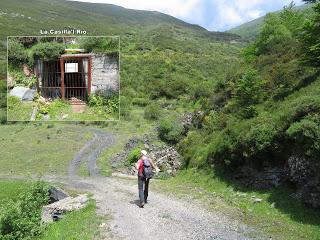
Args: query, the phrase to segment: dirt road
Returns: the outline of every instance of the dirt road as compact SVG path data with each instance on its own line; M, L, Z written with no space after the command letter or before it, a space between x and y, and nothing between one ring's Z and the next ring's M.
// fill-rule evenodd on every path
M117 177L99 177L99 172L96 166L96 161L100 153L105 149L113 144L115 137L111 134L93 128L94 138L85 145L70 163L68 185L69 185L81 191L87 191L93 194L93 197L97 203L99 214L112 216L112 220L102 229L105 233L105 239L129 239L131 240L150 239L154 240L179 239L263 239L260 235L251 228L227 217L220 212L210 212L198 203L194 203L176 198L171 198L163 194L152 191L152 181L151 184L151 191L149 197L149 202L142 210L138 206L138 200L136 179L125 179ZM83 161L87 163L88 170L90 174L91 178L82 178L77 175L77 169Z

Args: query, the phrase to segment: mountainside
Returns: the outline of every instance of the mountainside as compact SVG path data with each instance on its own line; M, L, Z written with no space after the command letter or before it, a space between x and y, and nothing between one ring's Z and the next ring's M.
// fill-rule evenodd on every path
M4 0L1 3L0 21L2 28L0 36L3 40L7 35L38 34L40 29L58 29L69 28L82 29L87 31L88 35L115 34L120 35L133 34L138 31L144 31L156 28L159 26L174 26L190 34L193 33L199 35L206 35L219 38L219 34L231 38L237 37L230 34L220 33L211 33L199 26L186 23L181 20L165 14L157 12L134 10L124 8L109 4L105 4L78 2L73 1L55 0L51 1L47 0L33 0L29 1L17 0L14 1Z
M231 29L225 32L230 33L236 34L238 35L245 39L249 40L253 40L260 32L263 26L263 23L265 19L265 16L258 18ZM296 9L305 13L305 14L309 14L312 10L313 9L309 6L311 5L302 5L294 8ZM279 12L280 11L276 12L279 13Z
M2 28L0 35L3 43L0 50L1 56L0 79L5 79L6 67L6 35L39 35L41 29L48 30L60 30L68 28L86 30L88 35L121 35L121 69L122 112L125 112L126 102L130 106L132 102L145 105L152 99L163 97L173 99L186 98L185 96L196 96L200 94L208 94L217 80L223 78L226 68L220 68L221 62L227 66L236 62L240 47L242 43L238 36L230 33L210 32L198 26L187 23L165 14L154 12L131 10L108 4L97 4L58 0L35 0L29 1L17 0L13 1L3 0L1 4L0 24ZM198 84L199 80L203 82L202 86Z

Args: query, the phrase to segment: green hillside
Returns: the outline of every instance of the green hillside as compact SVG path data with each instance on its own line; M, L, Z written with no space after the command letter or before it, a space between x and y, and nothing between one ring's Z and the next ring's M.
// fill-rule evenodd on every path
M265 19L265 16L258 18L251 21L243 24L237 27L231 29L226 32L236 34L238 35L245 39L250 40L251 40L255 39L260 32L263 26L263 23ZM303 5L295 8L297 10L305 12L306 15L311 13L309 12L312 11L310 5Z
M58 30L69 28L86 30L89 35L121 35L121 89L123 98L122 103L122 113L126 114L126 108L131 106L132 101L146 106L149 100L164 97L171 99L185 99L190 96L194 97L203 92L208 93L216 81L224 77L225 70L219 67L222 62L227 66L237 62L241 42L235 44L233 40L240 39L237 35L215 32L210 32L198 26L192 25L162 13L154 12L130 10L120 7L104 4L79 3L71 1L53 0L12 1L4 0L1 4L0 22L2 29L0 35L3 44L0 50L1 56L1 78L5 79L6 61L6 35L39 35L41 29L51 29ZM6 102L2 96L2 107ZM200 80L204 85L197 85ZM6 115L2 113L2 119ZM167 85L173 86L168 89ZM188 103L189 99L184 101Z

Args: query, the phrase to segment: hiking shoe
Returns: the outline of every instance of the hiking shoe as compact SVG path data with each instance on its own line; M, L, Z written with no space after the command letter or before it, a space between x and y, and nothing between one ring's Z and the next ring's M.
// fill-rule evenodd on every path
M144 208L144 203L142 203L138 206L141 208Z
M145 200L145 204L149 203L147 202L149 201Z

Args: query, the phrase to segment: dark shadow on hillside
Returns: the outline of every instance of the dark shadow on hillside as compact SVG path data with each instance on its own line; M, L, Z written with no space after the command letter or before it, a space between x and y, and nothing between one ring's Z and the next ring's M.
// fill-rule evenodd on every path
M270 189L259 189L242 185L239 181L235 180L230 174L219 173L217 170L214 175L220 180L227 183L230 186L236 191L243 192L252 195L252 192L257 192L263 194L269 194L270 196L266 199L270 204L270 205L274 203L274 207L283 213L289 216L293 220L297 222L306 224L315 225L320 225L320 209L315 209L309 208L293 197L295 192L289 185L274 188Z
M305 87L317 80L320 75L320 70L317 71L313 74L305 78L301 81L300 82L293 90L292 92L294 92L300 90L300 89Z

